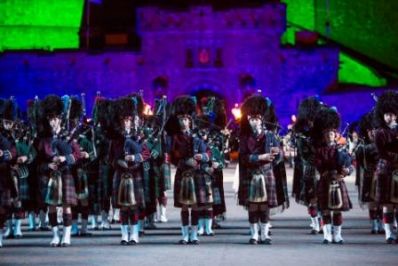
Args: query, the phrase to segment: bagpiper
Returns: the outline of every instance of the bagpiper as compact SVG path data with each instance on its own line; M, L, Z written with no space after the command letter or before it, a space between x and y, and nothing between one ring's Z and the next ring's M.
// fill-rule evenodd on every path
M393 91L387 91L378 98L375 109L375 117L378 127L375 137L375 142L379 158L376 171L377 182L376 193L376 203L383 205L383 217L386 242L390 244L397 240L393 233L394 211L398 202L398 118L398 93Z
M110 155L110 159L115 169L115 173L113 179L113 206L120 209L121 233L121 245L134 245L139 243L139 227L138 220L141 213L145 208L145 199L143 177L143 163L149 159L150 153L143 143L143 136L140 125L142 119L143 103L140 95L130 95L116 101L118 120L116 126L119 132L118 137L112 140Z
M215 97L205 97L200 100L199 110L201 115L198 119L198 124L197 134L205 141L211 152L210 166L206 170L212 178L211 183L213 199L213 204L201 210L200 209L198 235L203 235L214 236L213 226L218 225L216 222L216 217L224 215L226 210L223 181L223 169L225 165L225 159L224 155L226 140L226 128L226 114L224 102Z
M279 161L281 157L280 144L274 132L267 129L266 124L276 121L271 109L271 103L269 99L259 95L253 95L246 99L241 108L242 112L241 125L239 155L239 185L238 196L239 204L247 208L251 234L249 244L271 244L271 238L269 233L270 227L270 209L278 206L277 191L274 169L275 164Z
M71 102L70 97L64 97L63 100L58 96L54 95L49 95L41 101L41 118L43 121L43 129L40 135L37 149L38 153L38 163L41 186L41 191L45 202L48 206L49 215L49 221L53 235L50 245L54 247L59 246L69 246L71 242L72 207L77 205L77 198L72 168L80 158L80 149L77 143L69 140L70 130L68 123L68 115L70 114ZM60 240L57 216L57 207L62 207L63 211L63 233L62 240Z
M323 244L334 243L343 244L344 241L341 234L343 221L342 211L346 211L351 210L352 206L346 185L343 178L352 172L351 159L346 148L338 144L338 130L340 126L340 115L335 108L324 107L317 112L314 122L312 137L315 143L315 165L320 175L320 179L317 186L317 197L320 210L322 214L323 230L324 237Z
M369 218L371 222L371 234L384 233L382 221L383 217L382 208L375 200L376 186L376 177L375 173L379 157L376 147L375 140L375 135L377 127L374 118L374 112L372 111L362 116L359 122L359 128L358 132L359 136L358 144L353 150L355 154L356 165L356 178L355 183L358 190L358 199L360 206L364 208L367 207L369 212Z
M317 97L309 97L300 103L298 110L297 120L293 128L293 142L297 150L297 154L294 161L293 187L292 194L296 202L305 206L306 206L311 219L311 234L316 234L321 231L320 224L320 220L318 217L318 208L316 191L319 178L319 174L314 164L315 156L315 151L314 142L311 138L310 134L314 123L315 116L322 106L322 104Z
M181 209L181 225L182 239L178 242L184 245L190 243L195 245L199 243L198 234L198 230L199 208L212 204L212 196L210 192L209 181L211 178L205 170L209 166L210 158L210 151L204 141L200 138L193 135L196 110L196 99L189 96L179 96L174 100L172 108L172 113L167 126L167 131L171 136L171 145L170 156L172 164L176 166L176 170L174 186L174 206ZM188 222L191 215L191 223ZM192 224L190 229L189 224Z
M97 174L97 182L94 186L93 197L94 195L94 209L98 209L98 211L101 215L101 224L97 225L97 212L94 210L91 229L107 230L111 228L108 217L111 207L113 167L109 160L109 153L112 137L112 101L98 95L95 100L95 105L93 109L93 125L91 138L95 144L96 155L96 159L90 168L94 171L95 167L97 167L97 171L93 175Z
M91 128L86 119L82 117L85 112L85 105L84 98L80 99L75 96L71 96L71 105L69 117L69 125L71 129L70 141L76 142L80 148L80 160L76 162L73 168L73 175L75 179L76 192L77 196L77 205L72 208L72 227L71 232L72 236L90 236L91 234L88 230L88 220L90 209L93 206L92 195L93 190L90 190L91 185L96 182L95 178L91 172L93 170L95 175L96 171L92 169L91 164L95 159L95 155L93 145L94 145L90 137L92 133ZM81 214L81 229L78 228L78 215Z
M4 225L7 219L7 215L9 210L12 206L13 198L17 197L16 187L13 182L11 175L11 166L16 162L16 158L17 154L16 147L12 137L9 132L13 125L12 106L13 108L11 100L0 99L0 116L1 120L0 129L0 249L3 245L2 243L3 235L3 231Z
M36 152L33 146L33 137L29 127L20 118L20 113L14 98L9 101L11 107L9 121L11 127L3 127L12 138L17 150L17 157L15 163L11 167L11 177L17 194L12 203L12 208L10 209L7 229L4 235L7 238L21 238L22 234L21 225L22 221L25 217L25 212L29 207L32 208L30 203L31 199L30 186L31 178L34 178L32 174L34 171L32 163L33 163L36 156Z

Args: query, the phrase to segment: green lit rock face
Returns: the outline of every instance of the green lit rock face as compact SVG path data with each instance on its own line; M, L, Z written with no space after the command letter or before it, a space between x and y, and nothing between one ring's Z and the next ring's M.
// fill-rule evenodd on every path
M301 28L315 31L345 46L355 50L385 64L398 69L398 57L394 55L394 51L398 46L398 21L395 16L395 13L398 8L398 1L378 0L365 0L361 1L343 0L336 1L314 0L282 0L287 6L287 16L288 28L282 38L282 43L287 44L295 44L294 33ZM370 86L382 86L386 85L385 79L378 77L372 69L351 58L344 54L340 54L339 82L359 84Z
M84 0L35 0L2 0L0 3L0 50L33 49L42 49L79 48L79 30L81 23Z
M340 52L339 59L340 63L340 67L338 75L340 82L349 83L354 83L354 84L359 82L366 85L371 86L377 87L386 85L386 80L378 76L373 71L357 61L346 55Z

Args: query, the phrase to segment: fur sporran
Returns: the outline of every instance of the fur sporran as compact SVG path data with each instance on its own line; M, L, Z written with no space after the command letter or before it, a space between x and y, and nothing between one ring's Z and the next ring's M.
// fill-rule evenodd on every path
M266 202L267 200L267 195L265 178L264 174L260 172L257 172L253 174L250 184L249 193L249 202L254 202L256 203L261 202Z
M328 208L332 210L336 210L340 209L343 205L342 193L340 185L338 181L333 179L330 183L329 186Z
M181 183L179 199L179 202L184 205L193 205L197 203L197 202L194 179L194 171L192 170L187 170L182 173Z
M60 171L56 170L52 170L50 174L50 177L48 182L48 186L47 193L45 201L47 204L55 206L62 205L62 175Z
M77 171L77 179L76 190L78 199L82 201L87 201L89 196L88 187L88 180L86 172L82 169L79 168Z
M136 205L135 195L134 190L134 186L133 177L131 173L127 172L123 173L122 172L118 193L118 203L120 206L131 207Z
M398 203L398 169L394 170L393 170L392 174L391 183L391 202L396 203Z

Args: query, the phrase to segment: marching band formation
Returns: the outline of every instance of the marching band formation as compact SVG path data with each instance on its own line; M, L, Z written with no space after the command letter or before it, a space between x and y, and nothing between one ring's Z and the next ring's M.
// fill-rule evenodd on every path
M397 218L398 190L398 92L387 91L378 98L373 109L346 132L340 132L340 115L336 108L329 106L317 97L309 97L301 102L293 125L285 138L279 135L280 128L273 103L270 99L259 94L248 95L240 108L241 115L233 134L228 129L226 110L222 100L215 97L203 97L198 101L195 97L182 95L170 102L162 94L156 97L153 112L147 112L143 96L134 93L114 100L97 96L91 118L86 114L84 97L49 95L42 99L35 98L27 103L26 113L21 112L13 98L0 100L0 248L4 238L22 238L21 221L27 217L29 230L52 230L50 246L71 246L71 236L89 236L89 228L106 230L111 227L108 213L113 212L121 224L121 245L137 245L145 228L153 228L156 221L167 222L166 210L167 200L166 191L173 189L174 207L180 208L181 230L180 244L198 244L200 235L215 236L216 218L226 213L223 183L223 169L226 164L232 134L238 141L239 150L237 195L239 204L247 210L250 229L250 244L271 244L270 215L290 208L285 163L287 146L294 148L293 166L294 170L292 194L296 202L306 206L311 220L311 234L323 233L323 243L342 243L343 212L351 210L352 206L344 178L355 171L360 205L369 209L372 234L383 233L388 244L396 242L394 230ZM171 181L171 165L176 168L173 185Z

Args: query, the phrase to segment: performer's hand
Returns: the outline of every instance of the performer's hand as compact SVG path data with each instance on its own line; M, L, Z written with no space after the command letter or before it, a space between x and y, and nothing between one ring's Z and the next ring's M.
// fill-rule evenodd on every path
M89 154L87 152L83 151L80 153L80 154L82 158L87 159L89 158Z
M220 164L221 163L216 162L212 162L212 167L215 169L219 168Z
M203 159L203 155L201 154L195 154L194 157L195 160L200 161Z
M130 161L131 162L135 160L135 156L133 155L126 155L125 158L126 161Z
M348 168L343 168L342 170L342 174L345 176L349 175L350 171L350 169Z
M270 153L265 153L267 154L262 154L258 156L259 160L263 161L272 162L275 158L275 156L274 155Z
M48 166L49 168L55 171L59 168L58 167L56 163L49 163Z
M28 156L21 156L17 158L17 163L21 164L26 162L28 158L26 157Z
M198 167L198 163L195 159L191 158L187 160L186 163L187 165L193 167L193 168L197 168Z
M58 160L61 164L62 163L66 161L66 157L64 156L58 156Z
M3 150L0 149L0 157L2 157L4 153L3 154Z
M214 169L211 167L207 167L206 170L207 173L211 175L214 173Z
M278 147L271 147L271 154L274 155L278 155L280 151L280 148Z

